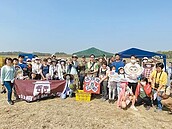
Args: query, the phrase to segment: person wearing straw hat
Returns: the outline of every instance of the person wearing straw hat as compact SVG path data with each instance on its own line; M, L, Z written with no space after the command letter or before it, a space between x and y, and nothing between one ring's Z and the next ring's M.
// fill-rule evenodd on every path
M61 97L62 99L66 99L69 94L69 97L72 97L73 95L73 93L76 89L76 85L74 83L74 76L71 74L65 74L63 78L66 80L65 88L64 89L62 93L61 92Z

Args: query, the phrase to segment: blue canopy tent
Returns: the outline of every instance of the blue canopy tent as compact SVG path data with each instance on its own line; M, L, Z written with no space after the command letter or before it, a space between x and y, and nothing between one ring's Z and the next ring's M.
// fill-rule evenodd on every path
M126 50L125 50L121 52L119 52L119 53L122 59L123 58L130 58L132 54L133 56L134 54L137 58L141 58L146 57L151 58L156 55L160 57L162 59L163 59L164 64L165 68L165 72L166 70L166 55L165 54L161 54L153 52L143 50L136 48L131 48Z

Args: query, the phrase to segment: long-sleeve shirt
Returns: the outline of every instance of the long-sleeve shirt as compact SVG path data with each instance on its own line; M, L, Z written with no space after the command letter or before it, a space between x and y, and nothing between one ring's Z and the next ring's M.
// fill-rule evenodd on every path
M4 65L1 69L1 84L4 84L4 81L9 81L13 82L15 77L15 70L14 66L10 66Z

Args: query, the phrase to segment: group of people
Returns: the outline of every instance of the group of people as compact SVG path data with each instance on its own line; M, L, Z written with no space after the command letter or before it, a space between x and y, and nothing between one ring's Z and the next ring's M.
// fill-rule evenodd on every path
M13 59L9 58L5 58L5 65L1 69L1 83L5 88L0 93L5 93L7 88L8 94L8 103L12 105L14 104L11 98L14 80L17 79L24 79L47 80L71 80L72 77L72 86L67 84L70 93L65 95L65 99L67 95L71 97L73 92L78 89L83 89L84 79L86 77L99 77L100 81L102 101L108 100L108 102L113 104L117 100L117 108L123 109L130 107L134 110L139 110L135 107L143 104L148 111L151 106L157 106L158 111L161 111L164 104L172 113L172 82L171 84L172 76L172 62L170 67L165 71L164 68L164 64L160 61L160 57L156 56L151 59L144 57L140 63L135 55L131 55L130 61L128 63L120 58L120 54L116 54L108 59L104 56L96 59L94 54L91 54L88 61L84 55L78 62L78 55L72 55L72 57L67 59L62 59L58 58L54 55L48 58L41 59L38 57L31 59L27 59L25 63L23 55Z

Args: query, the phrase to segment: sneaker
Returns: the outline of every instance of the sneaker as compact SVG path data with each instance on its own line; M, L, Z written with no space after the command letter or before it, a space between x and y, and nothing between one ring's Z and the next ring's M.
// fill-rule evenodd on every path
M103 100L104 101L106 101L105 97Z
M148 106L147 105L146 110L149 110L150 108L150 106Z
M138 110L135 106L131 106L131 110L132 108L133 110L138 111Z
M4 93L5 95L6 91L4 88L1 92L2 95Z
M10 105L14 105L14 102L12 101L8 101L9 106Z
M109 99L108 102L111 103L111 99Z
M172 115L172 111L168 111L168 114Z
M110 103L114 104L115 102L115 100L111 100L113 101Z
M162 109L158 108L157 111L158 112L162 112Z

